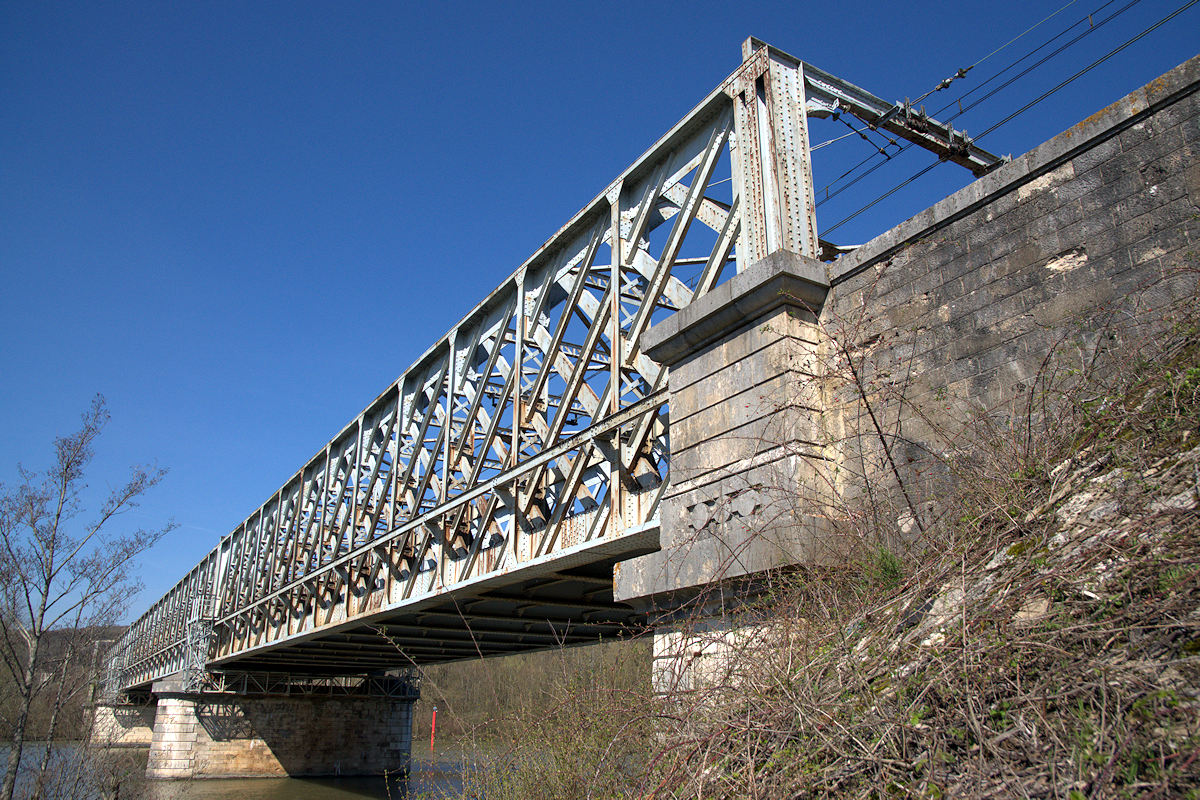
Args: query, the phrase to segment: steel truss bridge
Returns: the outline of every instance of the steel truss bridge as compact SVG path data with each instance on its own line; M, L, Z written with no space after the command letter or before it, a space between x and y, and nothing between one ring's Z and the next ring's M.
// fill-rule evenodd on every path
M151 682L179 673L196 690L230 674L363 675L400 667L578 643L618 634L639 619L632 608L612 601L613 564L658 549L658 506L668 481L670 457L666 370L640 351L646 329L718 286L722 279L779 249L829 259L840 249L817 238L808 119L847 114L981 174L1001 162L962 134L905 104L889 103L753 38L743 44L743 63L429 349L132 625L108 656L109 692L143 692Z

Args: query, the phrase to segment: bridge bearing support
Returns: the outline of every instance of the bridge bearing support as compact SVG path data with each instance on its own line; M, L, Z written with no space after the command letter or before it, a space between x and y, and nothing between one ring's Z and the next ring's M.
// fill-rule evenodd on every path
M752 624L731 621L724 613L732 601L753 593L770 571L800 563L823 563L837 556L822 519L806 512L820 504L798 502L801 486L820 487L825 456L820 430L822 337L817 321L828 290L825 263L779 249L648 331L646 353L670 369L671 484L662 501L661 551L617 564L614 577L615 599L649 606L660 621L655 639L655 686L663 691L688 685L720 667L722 652L755 630Z
M408 774L411 755L412 709L416 697L398 698L326 696L252 697L229 694L196 694L182 691L178 681L168 679L154 684L157 707L146 774L147 778L163 780L212 778Z

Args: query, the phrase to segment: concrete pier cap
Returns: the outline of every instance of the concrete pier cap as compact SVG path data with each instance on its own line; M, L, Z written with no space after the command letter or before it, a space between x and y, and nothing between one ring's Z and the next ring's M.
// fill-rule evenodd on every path
M802 388L814 384L816 349L820 341L817 321L830 287L825 263L781 249L758 261L648 331L644 351L669 369L671 457L671 483L662 500L662 550L616 565L614 599L646 606L672 605L667 598L698 593L716 581L744 578L764 571L817 559L820 520L798 512L788 491L811 457L821 458L815 419L815 401Z

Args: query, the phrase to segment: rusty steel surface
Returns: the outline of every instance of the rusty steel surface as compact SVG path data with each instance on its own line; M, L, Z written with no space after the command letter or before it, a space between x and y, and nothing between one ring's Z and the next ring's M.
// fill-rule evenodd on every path
M640 352L644 331L744 267L781 248L815 258L831 247L817 238L806 116L843 111L864 116L978 172L1000 162L948 128L924 119L918 129L904 126L907 112L755 40L747 40L743 64L461 320L130 627L109 656L108 688L125 691L182 671L197 686L208 680L206 669L341 675L594 640L638 621L634 610L612 601L612 564L657 549L657 510L669 476L669 432L665 369Z

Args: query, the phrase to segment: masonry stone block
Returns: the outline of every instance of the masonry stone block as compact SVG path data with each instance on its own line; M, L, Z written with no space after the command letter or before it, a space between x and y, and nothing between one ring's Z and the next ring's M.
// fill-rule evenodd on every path
M819 262L781 251L754 265L648 332L645 353L670 367L672 462L672 483L662 501L665 550L628 563L618 570L616 597L630 599L701 586L723 575L750 574L785 564L803 555L814 524L778 510L770 491L795 482L793 471L820 457L820 435L813 388L818 370L816 344L822 337L815 323L827 291L825 267ZM767 473L783 464L783 474ZM747 481L751 474L768 480Z
M411 699L319 696L249 697L224 694L200 695L160 689L146 776L155 780L283 776L372 775L408 769L411 749Z
M1002 409L1030 386L1065 335L1090 347L1096 338L1091 327L1139 326L1138 310L1194 295L1200 227L1200 56L827 265L776 252L647 332L647 354L670 367L672 466L662 508L662 551L618 565L615 596L668 608L682 596L714 590L722 580L790 564L819 563L840 547L805 490L825 462L834 464L852 457L841 438L869 424L854 390L822 379L838 350L833 337L850 334L860 378L894 432L908 471L922 472L921 460L939 448L950 424L933 423L913 406ZM727 624L713 636L664 627L656 641L656 683L685 660L719 666L722 647L742 634ZM909 402L900 406L889 393L907 380ZM764 289L772 282L788 284L788 291ZM792 505L778 491L790 485Z
M154 704L114 703L98 702L91 709L92 722L89 734L89 740L92 744L103 747L144 747L149 745L152 739L156 710Z

